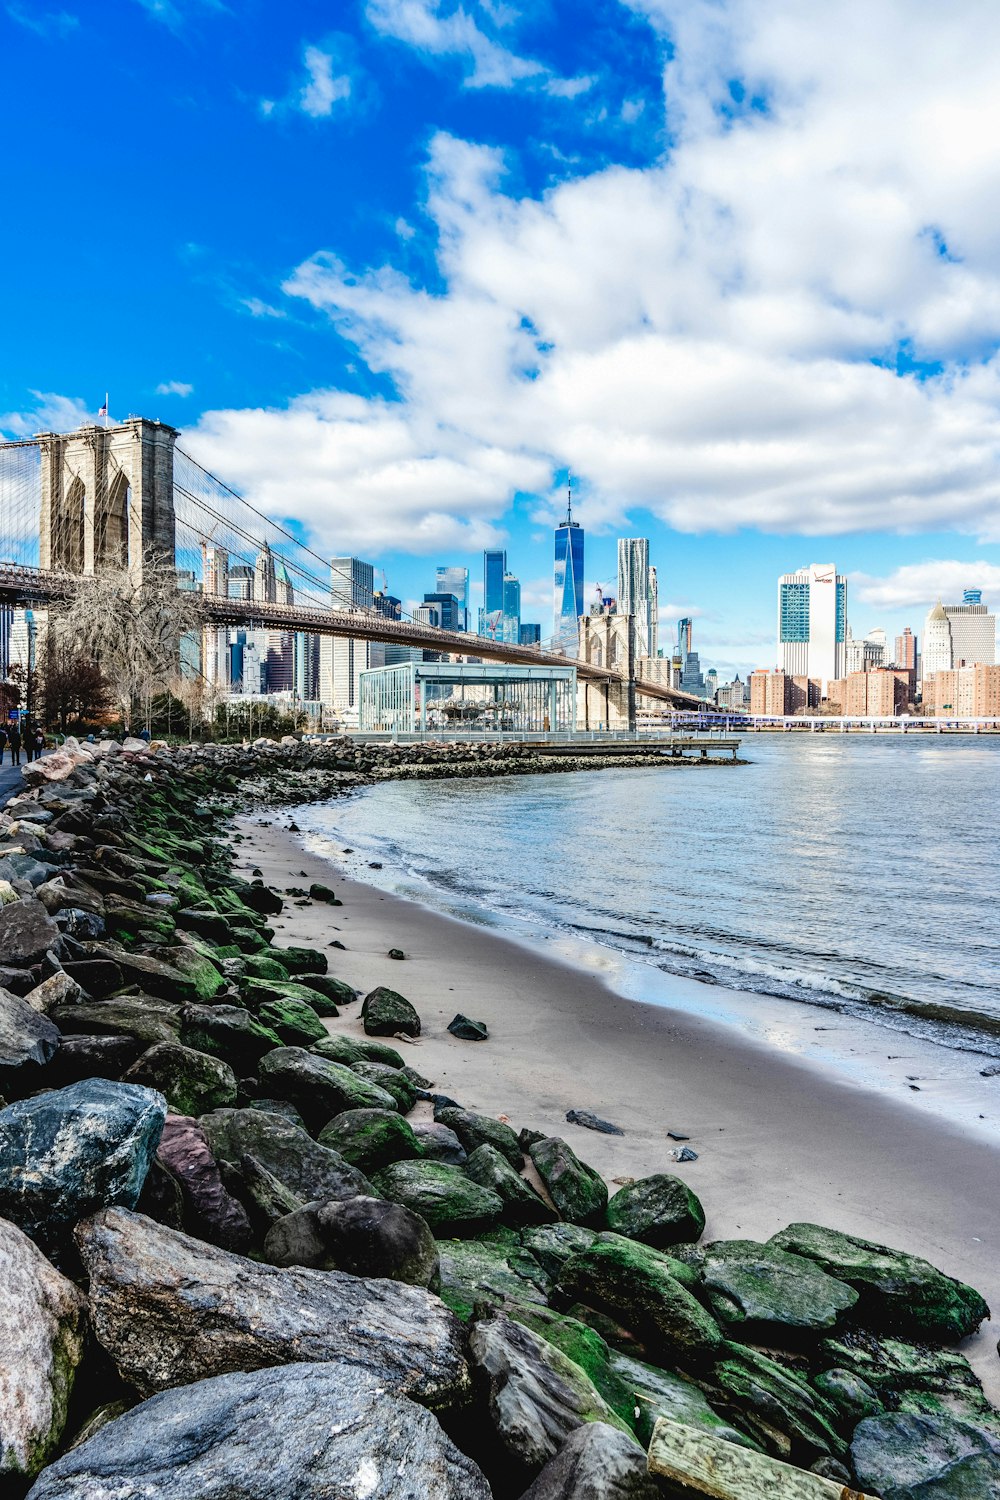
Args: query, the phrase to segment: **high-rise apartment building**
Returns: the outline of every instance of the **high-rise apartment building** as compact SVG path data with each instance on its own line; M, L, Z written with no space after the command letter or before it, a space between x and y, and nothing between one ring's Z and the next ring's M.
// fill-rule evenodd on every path
M971 718L1000 718L1000 664L981 664L959 668L938 670L930 679L925 679L923 709L925 715L956 719Z
M579 650L579 621L585 610L584 599L584 559L585 543L584 530L572 517L572 493L568 488L566 520L554 530L554 596L553 647L567 655L576 656Z
M794 573L782 575L778 584L778 658L784 672L789 676L816 678L824 684L843 675L847 624L847 585L845 576L838 574L834 564L812 564Z
M907 670L916 674L918 638L914 635L910 627L905 627L903 633L895 638L894 657L893 665Z
M685 617L678 621L677 634L677 655L680 661L680 686L683 691L702 697L705 693L705 682L701 672L699 654L693 648L693 622L691 618Z
M659 611L658 598L658 580L656 567L650 564L649 571L650 626L649 656L654 657L658 655L658 615Z
M450 594L454 596L459 606L459 622L454 628L463 631L469 629L469 568L454 566L439 566L436 570L435 592L441 594Z
M755 716L783 716L788 712L789 680L784 672L780 670L758 669L751 673L749 683L750 713Z
M652 624L649 543L646 538L619 538L618 543L618 613L635 616L635 653L637 657L646 657L656 653L651 650L652 638Z

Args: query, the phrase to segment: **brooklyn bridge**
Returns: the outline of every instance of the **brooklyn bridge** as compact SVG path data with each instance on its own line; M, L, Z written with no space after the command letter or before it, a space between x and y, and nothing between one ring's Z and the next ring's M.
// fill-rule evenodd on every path
M673 707L699 708L698 699L656 682L636 680L635 669L572 659L540 646L524 646L473 633L452 631L387 611L379 594L361 605L339 594L327 561L287 525L265 515L178 445L176 428L134 415L121 424L86 426L68 434L43 433L29 439L0 444L0 606L41 608L71 594L78 578L126 567L137 580L152 559L176 568L178 587L196 591L205 626L274 630L379 641L441 653L528 666L575 666L580 681L600 684L604 694L623 704L636 696ZM246 588L247 597L236 597L225 581L235 565L251 579L262 551L273 555L282 568L283 590Z

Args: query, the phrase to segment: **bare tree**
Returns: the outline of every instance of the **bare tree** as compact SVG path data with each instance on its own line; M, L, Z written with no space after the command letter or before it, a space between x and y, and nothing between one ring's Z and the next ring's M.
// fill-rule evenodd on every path
M148 701L178 670L181 636L201 629L200 596L178 588L175 566L154 552L144 554L141 572L124 567L80 578L68 598L50 613L50 635L97 663L130 723L137 705Z

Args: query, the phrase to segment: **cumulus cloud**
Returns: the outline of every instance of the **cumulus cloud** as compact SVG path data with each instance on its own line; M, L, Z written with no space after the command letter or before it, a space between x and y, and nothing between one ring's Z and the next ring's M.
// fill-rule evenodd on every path
M345 105L354 94L356 68L349 60L354 47L349 37L336 35L319 44L305 44L302 50L303 76L282 100L261 99L259 107L265 119L288 111L297 111L313 119L327 119L333 115L338 105Z
M169 381L158 384L156 388L156 394L169 396L188 397L193 393L194 388L192 384L179 381Z
M352 406L348 429L388 452L372 462L382 482L408 464L404 507L371 480L365 444L353 473L336 458L337 486L411 516L422 502L455 536L498 517L516 487L546 495L552 471L570 466L588 483L587 525L610 526L642 507L684 532L754 528L820 536L862 530L949 528L1000 541L996 438L1000 416L1000 223L993 211L1000 171L993 145L1000 121L1000 14L964 0L945 9L927 0L834 0L818 9L783 0L631 0L663 36L670 150L646 168L616 165L561 181L536 198L512 190L504 152L440 134L431 144L424 211L437 230L435 278L424 286L389 266L346 266L335 250L317 250L283 286L321 312L400 399ZM484 31L470 11L419 0L368 0L373 24L432 53L465 54L474 79L516 82L523 59L479 49ZM313 430L318 450L335 460L344 397L322 392L280 412L206 419L214 434ZM315 481L313 456L295 443L285 453ZM443 491L415 480L450 465Z
M889 575L881 578L861 573L849 575L850 597L879 611L890 611L910 608L923 611L929 609L938 599L947 604L961 603L964 589L981 588L986 598L994 603L1000 602L1000 565L973 559L967 561L951 560L933 560L902 566Z
M41 432L70 432L80 427L97 421L97 408L89 409L81 399L55 393L32 390L30 394L35 398L36 405L27 411L0 414L0 431L14 440L31 437Z
M431 60L454 59L464 67L464 87L509 89L522 84L537 84L552 97L572 99L589 90L595 81L592 77L561 78L540 61L519 55L489 31L500 32L514 24L518 18L514 9L485 0L472 0L471 8L449 4L444 0L367 0L366 16L377 32L409 46Z

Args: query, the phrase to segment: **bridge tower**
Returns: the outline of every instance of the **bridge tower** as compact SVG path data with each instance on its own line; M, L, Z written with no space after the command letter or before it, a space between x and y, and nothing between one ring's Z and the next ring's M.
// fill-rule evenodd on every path
M68 434L42 433L37 438L41 454L40 567L87 575L127 566L140 581L144 556L154 555L173 565L175 556L174 453L177 429L140 417L130 417L124 423L108 426L90 425Z

